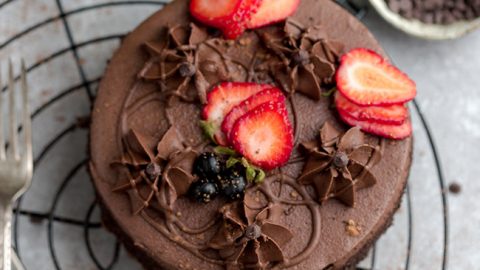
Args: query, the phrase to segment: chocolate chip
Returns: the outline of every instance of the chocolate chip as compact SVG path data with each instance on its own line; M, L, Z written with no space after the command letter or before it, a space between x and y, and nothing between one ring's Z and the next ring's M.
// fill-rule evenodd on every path
M465 2L462 0L456 0L455 3L455 10L460 11L464 11L466 8Z
M310 61L308 52L304 50L299 50L295 52L294 52L292 56L293 63L296 65L305 65L309 63Z
M258 239L261 235L261 227L256 224L251 224L253 225L249 225L245 230L245 237L251 240L253 240Z
M454 182L449 185L449 191L454 194L459 194L461 191L461 186L457 183Z
M468 7L464 13L465 18L468 20L472 20L476 17L474 12L473 9L469 8Z
M394 12L408 19L416 19L428 24L444 24L446 25L454 23L458 21L467 20L473 20L478 17L480 17L480 0L385 0L389 8Z
M405 11L410 10L412 10L413 6L413 4L411 0L400 0L399 5L400 5L400 9Z
M438 10L434 12L434 23L439 24L441 24L443 21L443 12L440 10Z
M145 173L150 180L153 181L161 174L161 169L160 165L159 165L155 163L150 163L146 166L145 171Z
M192 77L196 72L196 67L191 63L187 62L183 62L180 66L179 68L179 72L182 77Z
M399 1L395 0L392 0L388 2L388 5L390 9L396 13L400 12L400 6Z
M444 11L443 14L443 21L441 21L445 24L450 24L456 21L456 19L450 11Z
M434 17L432 13L426 13L422 15L422 19L421 20L426 23L431 24L433 23L434 19Z
M349 159L345 152L341 151L337 151L334 156L333 161L334 166L339 167L337 168L342 168L347 166L349 161Z

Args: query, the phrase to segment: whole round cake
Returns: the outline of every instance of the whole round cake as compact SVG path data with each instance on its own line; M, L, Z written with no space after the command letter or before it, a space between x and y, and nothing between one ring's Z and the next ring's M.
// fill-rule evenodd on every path
M126 37L106 69L93 110L90 140L90 170L101 208L104 225L116 235L129 251L147 269L352 269L366 254L372 245L391 223L405 188L410 168L412 149L411 126L406 103L416 95L415 84L404 74L383 58L384 53L369 31L352 16L330 0L245 0L225 1L199 0L175 0L152 16Z

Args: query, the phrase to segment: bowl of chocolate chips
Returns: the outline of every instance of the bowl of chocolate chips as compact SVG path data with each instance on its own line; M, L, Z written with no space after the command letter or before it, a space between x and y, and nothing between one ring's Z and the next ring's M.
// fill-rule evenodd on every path
M371 4L383 18L397 28L411 35L423 38L440 40L443 39L453 39L464 35L480 27L480 0L369 0Z

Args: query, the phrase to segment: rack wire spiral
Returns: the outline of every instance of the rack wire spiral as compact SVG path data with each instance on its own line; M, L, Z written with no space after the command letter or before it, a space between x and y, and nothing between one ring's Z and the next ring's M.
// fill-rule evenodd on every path
M55 190L49 209L45 211L34 211L25 209L23 199L19 200L15 208L14 232L13 241L20 257L24 256L30 247L22 247L19 240L22 234L20 223L21 217L28 217L32 223L46 222L48 250L55 269L73 269L63 265L56 246L55 229L55 224L66 224L83 230L83 238L85 251L96 269L120 269L119 260L125 256L120 244L112 236L111 254L106 256L104 251L101 259L92 242L92 233L103 229L98 219L97 206L94 199L85 203L89 205L88 209L84 215L71 218L57 213L62 197L71 186L73 179L86 169L89 160L84 158L72 167L61 181L57 187L51 187ZM28 67L28 73L50 63L55 59L69 53L73 54L77 71L82 82L59 92L36 108L32 114L33 121L46 110L68 96L84 90L91 108L95 97L95 86L101 78L88 78L86 69L79 54L79 50L88 46L110 41L120 41L126 34L115 34L98 37L81 42L75 42L69 17L93 10L109 7L153 6L156 10L169 2L160 0L150 1L115 1L94 4L66 11L61 0L50 0L55 2L58 11L58 15L44 20L35 24L12 35L0 44L0 51L19 39L55 22L60 21L65 31L69 46L37 61ZM437 185L440 190L442 215L442 244L440 248L441 258L441 270L446 269L448 253L448 225L447 198L443 191L445 190L445 182L436 146L426 119L422 112L418 102L414 101L412 108L426 134L433 157L438 181ZM86 127L77 121L69 125L51 138L37 154L34 163L36 169L43 165L43 161L62 139ZM411 269L411 262L414 219L412 213L413 206L410 187L407 187L403 204L406 208L407 227L406 242L406 249L403 260L403 269ZM338 0L336 1L360 19L366 14L366 8L360 8L346 0ZM361 269L376 269L377 257L377 250L374 246L371 252L368 261L363 263ZM12 3L21 0L7 0L0 3L0 11ZM27 264L27 269L41 269L39 265ZM84 185L90 185L90 181L84 181Z

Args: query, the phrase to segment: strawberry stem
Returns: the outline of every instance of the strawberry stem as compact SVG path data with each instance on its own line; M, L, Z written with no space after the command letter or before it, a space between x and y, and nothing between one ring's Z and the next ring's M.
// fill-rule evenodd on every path
M215 132L215 128L213 124L213 123L207 121L201 120L200 121L200 125L203 130L205 135L213 142L216 144L218 144L214 136Z
M329 97L336 92L337 88L335 87L332 88L326 92L322 93L321 95L324 97Z

